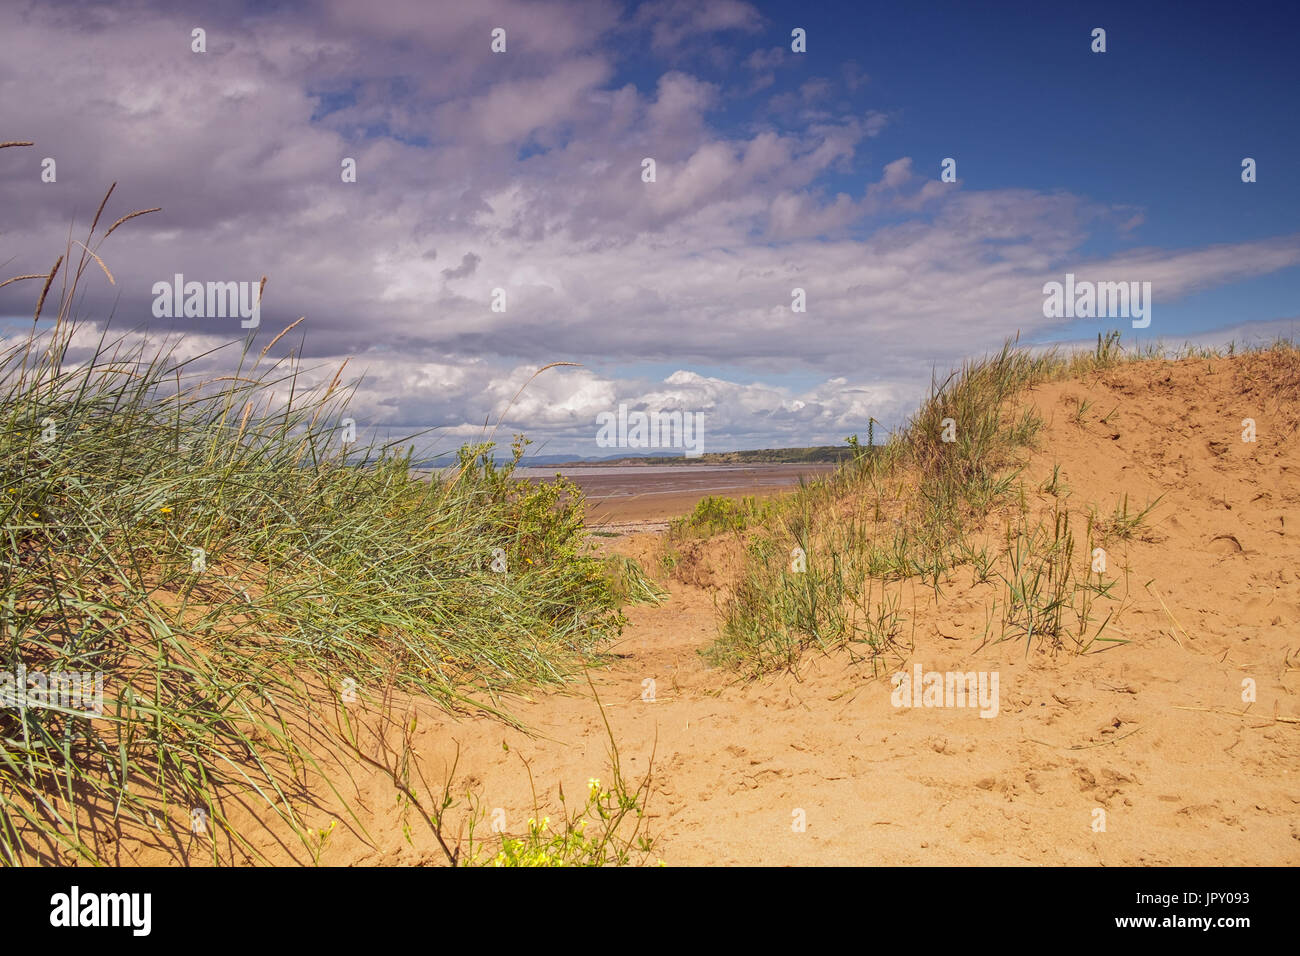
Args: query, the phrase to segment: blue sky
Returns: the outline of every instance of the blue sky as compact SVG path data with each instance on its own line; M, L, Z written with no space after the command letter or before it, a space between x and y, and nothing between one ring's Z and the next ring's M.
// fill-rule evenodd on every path
M18 6L0 46L1 138L35 140L35 148L0 153L0 260L12 274L47 269L74 220L82 229L108 182L120 183L110 213L159 204L164 211L121 230L103 251L119 282L88 287L83 317L133 336L173 334L190 355L239 337L228 320L154 320L149 289L158 279L240 280L269 275L264 340L304 313L306 340L284 339L327 380L342 361L365 376L355 398L358 422L385 433L439 425L443 443L470 440L504 414L500 435L523 430L556 451L595 454L595 415L618 407L705 412L710 450L837 442L872 417L897 425L915 405L932 374L1017 334L1032 343L1087 341L1118 325L1129 342L1259 338L1289 332L1300 314L1300 199L1296 4L970 3L521 2L322 2ZM1067 274L1153 283L1153 325L1140 333L1122 320L1044 318L1042 284ZM0 314L20 325L34 294L19 284L0 291ZM512 407L509 399L537 367L555 360L583 365L545 373ZM357 158L358 183L340 183L339 160ZM58 183L40 182L40 160L58 159ZM956 159L958 183L938 183L943 158ZM808 313L790 312L792 287L806 288ZM508 30L506 54L488 49L495 26ZM791 28L807 30L807 53L790 51ZM208 30L206 53L189 49L195 24ZM508 290L506 314L487 308L495 288ZM1241 182L1241 159L1257 160L1258 182ZM640 161L656 158L657 182L641 182ZM1106 53L1091 52L1093 28L1106 29Z
M840 4L756 3L770 21L754 44L785 45L789 23L809 30L811 53L832 58L859 75L859 85L839 84L833 101L841 110L882 111L898 117L873 145L883 155L909 155L938 169L943 157L955 157L961 180L978 189L1068 190L1142 211L1144 223L1127 236L1099 235L1084 248L1099 255L1145 245L1182 249L1294 232L1300 207L1300 131L1293 119L1300 90L1300 59L1293 48L1300 7L1291 3L1234 11L1221 4L1088 3L1070 9L1037 2L988 4L948 1L932 3ZM1227 326L1299 313L1300 267L1163 302L1158 331L1126 329L1129 341L1203 333ZM818 59L790 57L790 69L764 91L736 93L713 117L717 127L742 136L774 90L792 90L817 75ZM872 155L864 152L848 171L828 173L818 185L830 193L856 193L871 172ZM632 56L618 77L642 86L652 83L662 66L653 56ZM1078 320L1035 338L1040 341L1092 337L1096 322ZM1269 171L1254 184L1241 183L1239 165L1247 154ZM694 72L725 86L729 70L700 59ZM1093 27L1107 29L1107 52L1099 55L1091 50ZM796 387L812 382L812 375L795 373L783 380ZM665 366L627 367L637 374L664 374ZM714 365L697 371L725 377L736 370Z
M943 0L929 3L758 3L767 20L763 31L745 36L742 49L788 45L788 24L804 25L811 35L809 55L789 58L768 89L746 95L742 83L711 118L720 129L739 136L758 119L773 91L789 90L826 73L827 59L870 76L854 90L839 82L831 100L837 110L896 113L898 118L874 144L879 160L905 154L936 170L943 157L958 157L960 178L976 188L1065 189L1148 210L1143 238L1165 246L1223 242L1293 229L1300 204L1300 176L1293 175L1300 144L1296 121L1300 68L1294 38L1300 26L1300 5L1279 3L1234 10L1224 3L1096 3L1057 5L1036 2L981 4ZM665 64L657 57L633 54L616 77L650 90ZM857 193L872 169L872 154L864 152L850 170L823 178L826 190ZM1270 170L1251 191L1242 192L1239 174L1243 150ZM694 74L726 86L729 71L701 59L690 63ZM1090 52L1093 27L1107 28L1107 53Z

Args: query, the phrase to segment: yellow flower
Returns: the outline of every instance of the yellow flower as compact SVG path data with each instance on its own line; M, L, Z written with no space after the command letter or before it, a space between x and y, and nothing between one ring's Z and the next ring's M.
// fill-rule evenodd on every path
M590 778L588 782L589 789L594 792L598 792L600 788L600 783L599 779L595 778Z
M160 512L164 514L170 513L174 510L170 507L165 506L160 508Z

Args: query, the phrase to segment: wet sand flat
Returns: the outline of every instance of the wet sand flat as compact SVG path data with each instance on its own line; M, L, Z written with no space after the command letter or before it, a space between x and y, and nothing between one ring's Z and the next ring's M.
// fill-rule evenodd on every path
M753 465L728 465L564 466L520 468L516 475L538 479L554 477L557 472L570 479L581 488L586 498L588 519L593 526L642 521L663 521L689 513L699 501L709 496L765 496L796 488L801 477L809 479L831 473L835 466L831 464L757 464Z

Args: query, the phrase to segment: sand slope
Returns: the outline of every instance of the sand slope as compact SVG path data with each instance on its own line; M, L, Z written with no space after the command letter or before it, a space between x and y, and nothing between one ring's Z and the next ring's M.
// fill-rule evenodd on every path
M1132 510L1163 494L1146 528L1109 558L1127 570L1128 597L1111 630L1131 642L1085 656L983 640L988 610L1002 586L956 576L939 601L925 586L902 586L907 636L898 656L876 667L845 652L806 655L799 672L747 683L704 665L696 651L715 636L720 590L675 583L664 607L633 607L613 665L592 674L616 735L628 777L643 774L655 746L651 828L667 864L1292 864L1300 862L1300 541L1300 465L1290 397L1257 387L1243 359L1127 365L1085 381L1055 383L1031 393L1048 424L1026 470L1025 486L1035 490L1059 467L1072 512L1110 511L1127 493ZM554 806L560 782L568 795L581 795L589 777L608 779L605 729L587 686L502 701L533 731L528 735L487 717L454 717L421 704L413 744L426 779L440 787L458 743L461 757L452 790L477 792L486 811L502 808L510 831L523 831L534 802L520 756L527 758L542 806ZM309 821L341 820L320 860L332 864L435 863L442 860L427 831L414 822L407 842L390 781L367 767L351 767L368 840L319 793ZM998 671L1001 709L992 720L962 708L895 708L888 673L919 664L926 670ZM642 533L614 543L652 568L656 536ZM303 851L249 834L275 860L303 859ZM702 559L720 562L712 578L725 583L727 547L719 545ZM1242 418L1255 418L1259 440L1242 442ZM1255 680L1257 703L1242 703L1244 678ZM656 681L656 702L640 699L647 678ZM806 814L806 832L791 829L796 810Z

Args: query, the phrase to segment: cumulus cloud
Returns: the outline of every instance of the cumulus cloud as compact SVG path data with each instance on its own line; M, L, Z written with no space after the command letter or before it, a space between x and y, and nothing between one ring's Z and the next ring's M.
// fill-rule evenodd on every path
M763 18L753 6L740 0L713 0L707 3L700 3L695 0L653 0L638 7L636 18L637 23L649 27L652 47L661 52L674 50L688 40L703 39L724 31L756 32L762 27Z
M462 258L460 266L453 268L444 269L440 272L444 278L451 279L463 278L472 275L481 259L478 255L471 252L465 254Z
M70 220L83 229L109 183L119 183L105 217L159 204L163 211L127 224L101 249L118 284L91 273L81 314L144 335L174 330L193 353L242 336L236 320L178 320L162 329L150 313L152 283L183 273L187 280L269 280L262 312L265 338L306 313L303 360L328 380L346 357L358 375L357 418L382 427L437 428L441 440L470 439L496 420L567 450L592 451L595 415L626 402L706 411L717 447L837 442L866 422L904 416L938 368L1017 333L1051 335L1055 321L1042 317L1042 283L1068 272L1153 281L1162 301L1300 264L1300 236L1283 236L1195 249L1145 249L1107 256L1091 252L1090 240L1136 231L1143 213L1063 192L972 189L878 145L893 119L885 111L839 109L842 93L868 84L856 66L837 77L803 77L740 123L723 121L733 90L698 74L675 51L728 38L752 76L778 70L785 53L759 38L764 19L750 4L661 1L627 11L614 3L506 0L440 5L436 19L416 0L362 6L342 0L248 12L236 4L215 4L204 17L209 53L190 52L191 14L144 0L134 4L27 4L9 17L0 74L5 139L34 139L37 148L0 150L0 253L7 275L47 270L65 245ZM615 40L660 52L664 66L637 84L619 73ZM29 315L34 291L20 282L0 291L0 316ZM585 366L547 371L508 409L510 398L539 366L559 359ZM490 52L489 31L506 24L509 54ZM40 159L58 159L58 184L40 182ZM356 160L357 182L340 180L343 159ZM791 312L793 289L805 290L807 313ZM642 182L643 158L656 159L656 182ZM491 310L496 288L506 290L506 312ZM769 385L792 373L811 386Z

